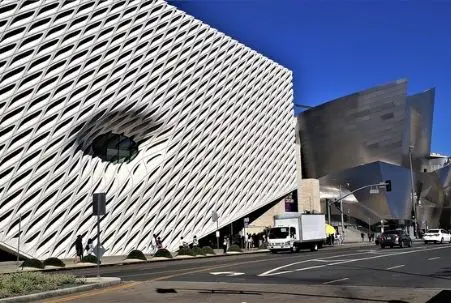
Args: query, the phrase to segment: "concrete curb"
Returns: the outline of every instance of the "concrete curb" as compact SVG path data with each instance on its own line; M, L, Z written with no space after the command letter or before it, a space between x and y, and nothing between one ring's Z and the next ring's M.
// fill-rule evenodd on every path
M33 301L40 300L53 297L62 296L79 292L87 291L95 289L108 287L121 284L121 278L107 277L104 278L100 278L106 280L103 282L101 282L84 285L60 289L32 294L20 296L5 298L0 300L0 302L28 302Z

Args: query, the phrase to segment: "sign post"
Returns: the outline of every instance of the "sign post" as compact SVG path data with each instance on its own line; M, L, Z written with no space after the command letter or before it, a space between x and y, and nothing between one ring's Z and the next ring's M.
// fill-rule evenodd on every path
M101 245L100 234L100 216L102 216L106 214L106 194L104 193L94 193L93 196L93 215L97 217L97 246L96 250L97 260L97 277L100 278L100 257L101 259L100 252Z
M21 230L21 215L19 215L19 230L18 237L17 254L17 266L20 267L20 246Z
M219 230L219 217L216 211L212 211L212 218L213 222L216 222L217 224L216 234L217 244L217 249L220 249L219 244L219 239L220 235Z

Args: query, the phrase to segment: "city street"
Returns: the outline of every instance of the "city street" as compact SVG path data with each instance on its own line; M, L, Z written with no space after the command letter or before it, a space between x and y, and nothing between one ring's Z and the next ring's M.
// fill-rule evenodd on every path
M443 302L438 298L449 295L446 289L451 289L451 245L426 245L418 243L413 247L404 249L381 249L376 246L326 248L317 252L304 251L296 254L291 253L242 255L205 259L182 260L152 264L140 264L102 268L102 276L111 276L120 277L125 283L120 286L48 300L43 302L160 302L164 301L185 302L272 302L276 299L281 302L300 301L302 296L310 302L390 302L390 300L400 300L404 302ZM71 271L81 276L92 276L96 274L95 269ZM449 296L445 301L451 301Z

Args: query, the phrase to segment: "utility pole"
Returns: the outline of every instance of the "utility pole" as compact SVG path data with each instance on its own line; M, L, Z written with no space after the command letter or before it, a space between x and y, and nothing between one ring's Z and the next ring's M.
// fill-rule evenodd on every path
M328 199L326 199L326 205L328 216L328 223L330 226L331 222L331 210L330 203Z
M414 194L414 180L413 171L412 158L412 154L415 146L411 145L410 144L409 148L410 172L411 178L411 201L413 209L414 215L414 236L417 237L417 212L415 199Z
M344 221L343 203L343 199L340 200L341 219L342 229L342 235L343 239L345 238ZM342 194L342 187L340 183L339 190L339 196L341 199Z
M19 268L20 262L20 246L21 230L21 215L19 215L19 230L18 237L17 254L17 265Z

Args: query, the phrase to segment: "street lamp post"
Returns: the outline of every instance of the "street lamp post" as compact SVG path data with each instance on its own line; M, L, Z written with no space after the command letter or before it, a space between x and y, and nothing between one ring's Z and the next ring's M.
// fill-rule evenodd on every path
M414 180L413 171L412 158L412 154L415 146L411 145L409 147L409 155L410 165L411 185L411 201L414 213L414 236L416 237L418 233L417 232L417 212L414 194Z
M343 199L341 199L340 202L341 219L342 231L342 236L344 240L345 235L344 224L344 220L343 203ZM340 183L339 190L339 198L341 198L342 194L342 186Z

